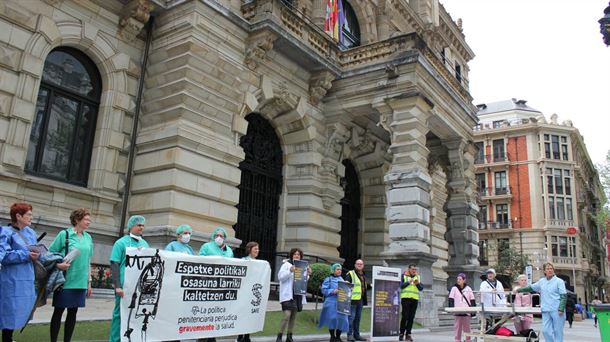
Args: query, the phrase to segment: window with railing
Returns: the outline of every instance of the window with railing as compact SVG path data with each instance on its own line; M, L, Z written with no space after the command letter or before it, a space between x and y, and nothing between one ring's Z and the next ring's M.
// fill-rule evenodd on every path
M487 206L485 205L481 205L483 206L480 206L478 215L479 225L479 229L487 229Z
M546 168L547 195L549 219L551 220L551 224L562 226L570 224L573 219L573 201L571 195L571 172L570 170Z
M576 252L576 237L556 236L551 236L551 250L552 256L557 257L568 257L573 258L577 257Z
M481 266L485 266L489 264L488 257L488 245L487 240L480 240L478 244L479 246L479 262Z
M508 228L509 220L508 204L497 204L496 207L496 219L497 223L501 226L498 228Z
M495 172L494 177L495 175L495 194L498 195L503 195L508 193L507 184L507 180L506 171L501 171L499 172Z
M486 174L482 173L480 173L475 175L476 182L477 188L477 192L478 190L482 195L485 190L486 186Z
M504 161L506 157L505 153L504 140L505 139L496 139L498 140L493 140L492 145L493 143L493 158L495 162L502 161Z

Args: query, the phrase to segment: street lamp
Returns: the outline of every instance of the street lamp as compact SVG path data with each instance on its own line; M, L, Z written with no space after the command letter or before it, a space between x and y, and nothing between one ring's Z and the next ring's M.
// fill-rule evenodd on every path
M598 21L600 24L600 31L603 36L604 43L608 46L610 45L610 4L609 2L609 6L605 8L604 13L605 15Z

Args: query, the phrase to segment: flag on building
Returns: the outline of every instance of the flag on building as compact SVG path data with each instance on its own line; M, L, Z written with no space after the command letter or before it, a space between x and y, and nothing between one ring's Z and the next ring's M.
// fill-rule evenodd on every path
M327 0L326 13L324 31L332 37L336 41L340 44L343 42L343 37L342 30L345 20L345 16L343 10L342 0Z

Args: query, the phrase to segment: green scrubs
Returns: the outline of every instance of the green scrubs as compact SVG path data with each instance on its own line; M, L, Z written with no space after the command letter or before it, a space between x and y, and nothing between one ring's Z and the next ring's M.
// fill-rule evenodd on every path
M65 282L63 286L64 289L87 289L90 271L90 260L93 254L93 242L91 237L87 232L83 232L79 237L74 228L68 228L68 252L78 248L80 253L70 264L70 268L66 271ZM56 237L49 247L49 251L59 253L66 255L67 253L65 250L66 230L62 230Z
M170 251L182 253L192 255L194 255L194 252L191 246L178 241L171 241L165 248L166 251Z
M143 239L137 240L128 235L126 235L116 241L113 246L110 261L120 264L120 282L121 288L123 288L124 280L124 274L126 259L126 247L145 248L149 247L148 243ZM120 331L121 327L120 308L121 297L115 294L115 305L112 319L110 337L109 342L120 342Z

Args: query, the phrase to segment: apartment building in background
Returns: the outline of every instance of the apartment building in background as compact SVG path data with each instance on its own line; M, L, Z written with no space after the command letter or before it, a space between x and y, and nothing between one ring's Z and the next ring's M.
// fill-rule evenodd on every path
M570 288L574 288L580 299L589 302L593 295L602 295L594 284L599 277L607 275L607 259L603 241L605 236L603 227L597 225L595 218L605 196L596 170L589 156L581 135L569 120L559 122L557 114L553 114L548 121L540 111L528 106L525 100L510 100L478 105L479 124L474 128L474 137L477 150L475 158L475 174L478 191L480 264L494 266L498 261L499 249L511 247L527 256L534 269L534 280L542 276L542 264L548 261L554 264L559 277L565 280Z

